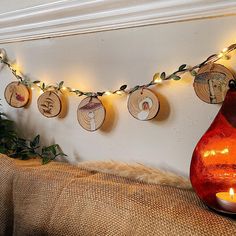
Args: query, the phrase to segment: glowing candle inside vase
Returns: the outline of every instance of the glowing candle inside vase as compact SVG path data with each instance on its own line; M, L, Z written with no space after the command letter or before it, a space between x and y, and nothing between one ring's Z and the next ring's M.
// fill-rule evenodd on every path
M236 213L236 196L234 192L234 189L232 188L230 188L229 192L222 192L216 193L216 196L218 204L222 207L222 209L229 212L233 212Z

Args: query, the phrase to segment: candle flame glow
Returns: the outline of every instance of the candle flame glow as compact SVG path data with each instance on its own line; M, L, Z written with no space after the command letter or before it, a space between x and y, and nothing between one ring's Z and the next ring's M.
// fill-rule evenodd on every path
M234 197L234 189L232 188L230 188L229 193L231 198L233 199Z

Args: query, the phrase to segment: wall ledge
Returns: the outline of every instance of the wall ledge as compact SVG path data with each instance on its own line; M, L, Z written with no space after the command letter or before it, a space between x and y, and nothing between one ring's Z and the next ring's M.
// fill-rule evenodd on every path
M63 36L110 30L133 27L182 21L236 14L236 1L212 0L213 1L197 0L141 0L137 1L133 0L128 1L124 0L64 0L51 3L4 13L0 14L0 44L21 41Z

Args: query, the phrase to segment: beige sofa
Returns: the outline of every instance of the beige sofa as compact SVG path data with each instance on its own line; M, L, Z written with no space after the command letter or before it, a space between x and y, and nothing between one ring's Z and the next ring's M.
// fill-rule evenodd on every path
M236 224L235 220L216 214L205 207L191 190L184 190L171 187L143 183L111 175L88 171L70 165L54 162L42 166L38 160L21 161L12 159L0 154L0 235L35 235L94 235L98 236L111 235L129 236L168 235L228 235L233 236L236 232Z

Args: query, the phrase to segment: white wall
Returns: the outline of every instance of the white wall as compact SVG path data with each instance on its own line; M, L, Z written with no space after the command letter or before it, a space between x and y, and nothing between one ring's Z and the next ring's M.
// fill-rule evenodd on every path
M171 72L184 63L194 65L202 61L211 54L235 42L236 33L235 28L236 16L183 22L101 32L58 38L3 44L0 47L5 48L10 59L15 59L22 69L26 73L33 79L39 79L51 84L64 80L66 85L84 90L98 91L116 88L125 83L132 86L150 81L155 72ZM185 174L188 174L192 151L199 139L208 127L219 109L220 105L211 105L204 103L198 99L194 92L192 84L193 80L191 76L187 75L180 81L165 82L161 85L151 88L158 94L161 104L161 111L155 120L148 122L138 121L131 116L127 109L127 98L116 96L104 97L102 100L107 110L107 116L105 124L101 129L94 133L87 132L81 128L77 121L77 107L82 98L72 95L68 96L68 115L64 118L48 119L42 116L37 109L37 98L39 94L34 91L31 106L26 109L14 109L8 106L4 100L4 89L14 78L6 67L0 73L0 97L2 101L4 110L16 121L23 133L30 136L40 133L44 144L58 143L68 156L68 160L73 163L84 160L114 160L139 162L153 166L159 166ZM235 69L236 64L234 59L226 62L230 68Z
M1 3L0 14L3 14L12 11L16 11L25 8L33 7L37 5L43 4L47 4L56 1L54 0L21 0L10 0L4 1L2 0Z

